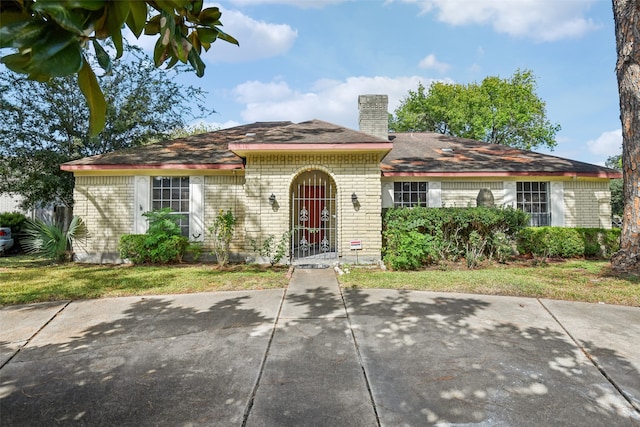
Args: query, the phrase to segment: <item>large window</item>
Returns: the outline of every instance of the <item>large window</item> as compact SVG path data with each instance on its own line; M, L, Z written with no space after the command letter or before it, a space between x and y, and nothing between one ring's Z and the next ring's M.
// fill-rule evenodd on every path
M428 207L428 182L394 182L394 207Z
M152 210L158 210L164 208L170 208L173 213L180 216L179 223L183 236L189 237L189 223L190 207L189 202L190 198L189 189L189 177L152 177Z
M551 217L549 203L549 183L545 182L517 182L517 208L522 210L530 215L530 226L547 226L551 224Z

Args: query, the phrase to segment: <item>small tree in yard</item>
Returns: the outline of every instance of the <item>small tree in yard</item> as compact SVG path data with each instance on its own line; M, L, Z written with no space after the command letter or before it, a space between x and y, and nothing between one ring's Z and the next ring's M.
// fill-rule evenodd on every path
M237 220L231 210L225 211L220 209L212 227L209 227L209 232L213 238L214 255L215 255L219 266L223 266L227 264L229 259L229 250L231 241L233 237Z

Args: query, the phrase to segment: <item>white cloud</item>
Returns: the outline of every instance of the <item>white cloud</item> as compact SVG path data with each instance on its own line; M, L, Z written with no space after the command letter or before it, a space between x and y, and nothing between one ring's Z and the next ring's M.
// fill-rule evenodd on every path
M230 3L239 6L250 6L254 5L275 4L282 4L294 6L302 8L321 8L327 5L335 4L343 2L347 0L231 0Z
M221 123L221 122L212 121L196 120L189 124L189 128L208 129L212 130L225 129L235 127L241 125L239 122L231 120L226 121Z
M472 0L396 0L404 2L417 4L421 9L422 13L429 13L435 11L439 20L452 25L490 24L496 32L503 33L519 37L527 37L539 41L552 41L567 38L579 37L599 27L594 21L584 16L594 0Z
M202 51L203 60L213 62L239 62L252 61L281 55L287 53L297 38L298 32L285 24L276 24L256 20L238 11L232 10L226 10L221 8L222 14L221 20L224 25L221 29L238 40L240 44L239 47L221 40L214 42L208 52ZM152 53L158 36L149 36L141 35L140 39L136 39L130 31L126 28L124 35L130 43L140 46L148 52ZM204 5L209 8L212 5Z
M433 69L441 73L446 73L451 66L450 64L444 63L438 61L434 54L430 54L419 62L419 67L425 69Z
M392 78L388 77L365 77L361 76L338 80L325 79L316 81L309 90L303 91L292 89L286 82L269 82L249 81L237 86L234 90L238 102L244 105L241 115L246 122L287 120L294 122L300 122L315 118L351 128L357 129L358 123L357 101L360 94L387 94L389 98L389 112L393 112L398 106L401 100L407 96L409 90L415 90L421 81L427 88L434 80L416 76Z
M622 141L622 129L617 129L612 131L605 131L596 139L587 141L587 145L589 152L598 155L613 156L621 153Z
M216 41L208 52L203 55L205 59L215 62L237 62L250 61L282 55L290 49L299 33L286 24L277 24L258 21L238 11L230 10L222 10L222 21L224 25L223 30L238 40L240 47L221 41Z

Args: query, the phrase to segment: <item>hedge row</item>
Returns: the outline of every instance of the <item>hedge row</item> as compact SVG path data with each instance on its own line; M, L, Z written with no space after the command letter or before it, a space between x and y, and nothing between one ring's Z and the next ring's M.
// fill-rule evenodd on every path
M536 257L559 257L563 258L580 257L596 257L607 258L619 249L620 229L573 228L555 227L528 227L528 214L511 208L502 209L496 208L476 207L478 208L410 208L390 209L383 215L383 259L391 268L400 270L415 269L444 260L465 260L469 268L474 268L482 258L494 259L504 263L512 254L517 246L519 254L530 254Z
M562 258L585 257L595 257L608 258L619 249L621 229L575 228L553 227L529 227L520 231L518 235L518 251L522 254L530 254L536 257L553 257Z
M524 212L510 208L503 209L497 208L475 207L477 208L431 208L391 209L385 213L383 223L383 236L384 244L383 253L384 261L394 269L414 269L443 260L457 260L464 258L470 268L475 266L482 257L495 258L502 261L511 254L513 241L516 235L528 222L528 217Z

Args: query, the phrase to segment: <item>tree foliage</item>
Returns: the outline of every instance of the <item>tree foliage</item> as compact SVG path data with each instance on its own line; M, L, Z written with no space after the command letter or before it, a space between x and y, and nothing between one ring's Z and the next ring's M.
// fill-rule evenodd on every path
M622 179L612 179L609 186L611 194L611 207L612 215L616 215L622 217L624 208L623 181ZM605 166L617 170L622 171L622 155L618 154L607 158L605 162Z
M116 51L116 58L120 58L124 51L122 31L125 26L138 38L142 33L159 36L153 52L156 67L165 64L169 69L179 62L190 64L198 76L204 75L205 65L200 56L202 49L207 50L218 39L238 45L238 41L220 29L221 12L218 7L203 8L203 0L116 0L51 0L45 1L25 0L3 0L0 4L0 48L13 48L16 52L2 57L1 62L14 72L26 74L33 80L46 81L54 77L77 75L77 83L88 105L90 112L89 130L93 136L101 131L105 123L108 101L104 96L91 63L97 63L108 75L111 71L112 61L103 44L107 39L112 42Z
M479 84L474 82L466 85L440 82L433 83L427 90L421 83L416 91L409 90L409 94L395 111L395 116L391 121L391 129L398 132L434 132L525 149L541 147L553 148L556 144L555 137L561 125L552 123L546 117L545 102L540 99L536 93L536 79L532 72L518 70L508 79L492 76L487 77Z
M83 104L80 90L71 76L54 78L43 84L9 71L0 73L0 156L0 192L20 193L25 198L24 207L34 207L52 202L72 206L73 175L60 170L60 164L71 160L136 146L166 138L176 129L184 128L186 119L210 113L203 105L204 91L176 84L171 74L160 70L137 47L125 47L128 55L114 62L111 75L101 77L101 85L108 103L105 127L97 136L91 136L88 127L88 112Z

